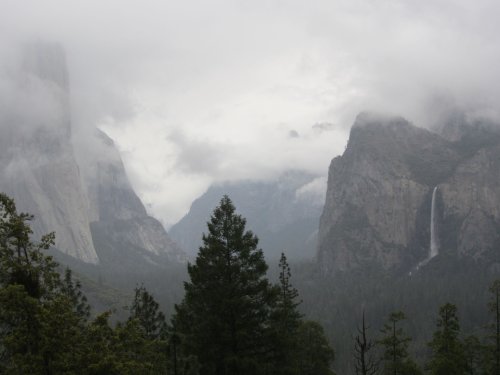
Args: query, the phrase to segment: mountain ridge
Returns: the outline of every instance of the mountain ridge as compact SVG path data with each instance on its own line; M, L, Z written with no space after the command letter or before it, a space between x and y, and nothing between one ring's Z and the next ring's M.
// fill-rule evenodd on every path
M449 140L442 135L413 125L401 117L387 117L361 113L357 118L351 130L349 141L344 154L333 159L330 166L325 206L320 221L318 253L318 260L325 273L343 272L370 264L389 270L408 270L423 260L428 252L430 231L429 226L432 190L437 186L440 238L444 253L460 255L482 256L483 251L473 250L474 246L483 248L485 253L494 248L498 236L494 233L500 226L500 176L496 169L500 155L500 139L498 130L490 124L469 126L465 123L449 124L445 129L449 134L452 126L460 128L463 135ZM481 233L481 240L475 239Z
M223 195L228 195L235 205L238 212L247 219L247 228L251 229L260 238L259 245L268 259L278 259L282 251L291 259L313 258L316 240L316 232L323 200L324 179L320 176L302 171L288 171L273 180L267 181L259 181L251 180L226 183L211 186L205 193L194 201L188 213L176 224L170 229L169 234L193 257L197 254L198 248L202 244L201 237L202 233L206 232L206 224L214 207L218 205Z
M185 256L182 250L172 241L159 221L148 215L144 206L130 184L119 153L111 139L101 131L96 129L89 132L75 132L72 128L70 100L70 83L64 51L58 44L39 42L24 46L21 65L10 76L12 90L20 97L26 97L27 105L34 103L36 115L27 115L21 106L6 107L0 114L0 124L3 135L0 141L0 189L14 198L20 209L34 215L33 229L35 238L54 230L56 234L55 249L85 263L99 264L105 237L122 248L129 247L141 252L145 262L185 262ZM95 245L96 230L99 234L101 249ZM155 257L148 257L149 252Z

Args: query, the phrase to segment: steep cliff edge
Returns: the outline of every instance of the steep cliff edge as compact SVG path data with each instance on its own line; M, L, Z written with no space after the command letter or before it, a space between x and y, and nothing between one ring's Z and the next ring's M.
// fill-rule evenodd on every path
M106 238L116 244L116 246L123 249L132 247L140 250L149 259L149 255L161 256L174 262L184 262L185 254L180 248L168 235L160 222L147 214L146 209L134 191L129 181L119 153L116 148L111 138L101 131L96 129L86 142L81 143L77 150L77 159L81 168L82 177L89 200L89 210L90 224L93 234L99 233L99 238ZM92 151L88 153L88 141L92 146ZM102 256L100 247L96 245L99 256Z
M14 198L20 210L32 213L37 219L31 224L36 237L52 231L56 232L56 247L66 253L87 263L98 263L98 257L93 244L89 223L86 195L82 187L79 171L71 141L71 129L67 71L63 49L57 45L36 43L32 45L25 46L19 68L6 77L11 103L0 109L0 127L2 134L0 138L0 189Z
M18 65L0 72L4 74L7 90L0 93L5 100L0 105L0 190L15 198L20 210L32 213L36 219L32 225L36 237L51 231L56 231L56 249L62 253L84 263L102 264L104 259L107 266L123 263L123 258L129 257L128 268L139 262L155 265L184 262L185 254L169 237L159 221L149 216L144 206L130 184L120 156L112 140L99 130L73 132L71 121L69 81L64 51L60 46L46 43L35 43L24 47ZM125 266L121 271L128 272Z
M374 267L386 270L409 270L425 259L429 251L432 190L437 186L437 233L441 246L440 253L456 256L466 255L478 258L496 246L500 204L499 143L498 131L492 126L471 126L461 123L461 131L451 131L449 126L444 130L454 138L446 137L414 126L402 118L362 113L357 118L352 128L347 148L342 156L334 158L330 166L325 206L320 220L318 258L324 273L333 273L366 267Z

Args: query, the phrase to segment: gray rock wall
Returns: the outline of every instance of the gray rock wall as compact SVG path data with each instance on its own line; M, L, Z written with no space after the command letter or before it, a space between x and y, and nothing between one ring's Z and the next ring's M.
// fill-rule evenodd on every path
M91 227L100 227L100 247L106 248L106 238L111 243L129 247L141 252L159 255L176 262L184 260L184 253L169 237L160 223L148 215L145 208L130 184L118 151L110 138L101 132L92 130L76 134L71 127L71 115L68 73L63 49L58 44L36 43L25 46L21 54L19 65L10 70L6 79L9 90L5 94L12 98L10 105L0 105L0 189L14 198L19 209L36 216L32 226L36 239L45 233L56 231L55 247L63 253L87 263L99 263L99 251L93 238Z
M327 274L369 266L373 266L387 270L412 268L427 256L429 239L431 194L434 186L438 186L439 208L439 236L443 237L441 252L458 256L470 256L478 259L496 246L499 225L500 195L500 140L498 131L490 126L459 124L461 129L471 129L469 136L459 136L447 127L445 132L454 134L453 141L433 132L413 126L404 119L363 113L359 115L351 131L348 147L342 156L333 159L330 168L325 206L320 220L318 254L319 263ZM476 132L488 132L487 136L478 137Z

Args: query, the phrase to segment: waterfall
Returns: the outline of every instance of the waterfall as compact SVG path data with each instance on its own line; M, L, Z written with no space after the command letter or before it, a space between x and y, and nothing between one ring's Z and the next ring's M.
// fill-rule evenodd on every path
M437 255L439 250L437 241L436 237L435 208L436 204L435 199L436 201L437 186L436 186L433 191L431 205L430 231L430 250L428 258L428 261Z
M436 207L436 201L437 185L433 190L431 204L430 230L430 238L429 255L414 268L414 271L418 271L420 267L424 266L433 258L438 255L439 251L438 238L437 240L436 221L435 215ZM409 276L412 276L413 271L409 272Z

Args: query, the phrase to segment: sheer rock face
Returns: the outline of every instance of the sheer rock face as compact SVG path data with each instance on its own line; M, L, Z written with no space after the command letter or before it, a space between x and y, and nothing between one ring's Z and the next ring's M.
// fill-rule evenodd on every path
M120 244L153 253L169 255L172 259L183 259L183 253L168 236L160 223L147 215L145 208L133 190L126 175L120 156L111 139L101 132L93 133L80 139L80 135L72 135L68 76L64 53L61 46L43 43L25 46L19 65L7 73L8 93L0 92L2 96L7 93L6 104L0 106L0 189L14 198L19 209L35 216L32 226L36 237L52 231L56 232L56 248L64 253L87 263L99 263L99 250L94 242L91 228L95 225L108 228L104 235L116 238L121 236Z
M413 126L402 118L386 117L363 113L357 117L351 132L347 148L342 156L333 159L330 168L325 206L320 220L318 258L324 272L331 273L346 271L369 265L384 269L411 269L428 255L431 199L433 187L438 186L438 234L443 253L480 258L495 247L499 225L500 193L500 156L498 131L490 126L467 126L462 123L449 125L443 129L443 134L453 134L453 139ZM453 125L460 130L453 131Z
M88 156L86 142L81 143L82 147L78 151L78 157L84 183L89 199L89 207L91 226L107 236L115 243L120 243L124 246L130 246L143 249L156 255L167 256L176 261L184 261L185 256L183 252L167 234L161 223L148 215L144 206L134 191L129 181L120 156L111 139L101 131L96 130L89 140L92 145L92 154Z
M0 189L14 198L19 209L31 213L35 216L32 226L36 237L52 231L56 231L56 247L74 257L90 263L98 263L98 257L94 247L90 230L86 195L82 187L80 175L70 138L71 131L67 72L63 50L56 45L35 44L25 47L20 71L12 72L9 81L11 94L25 103L15 103L7 108L2 108L0 115L0 124L2 135L0 142Z

